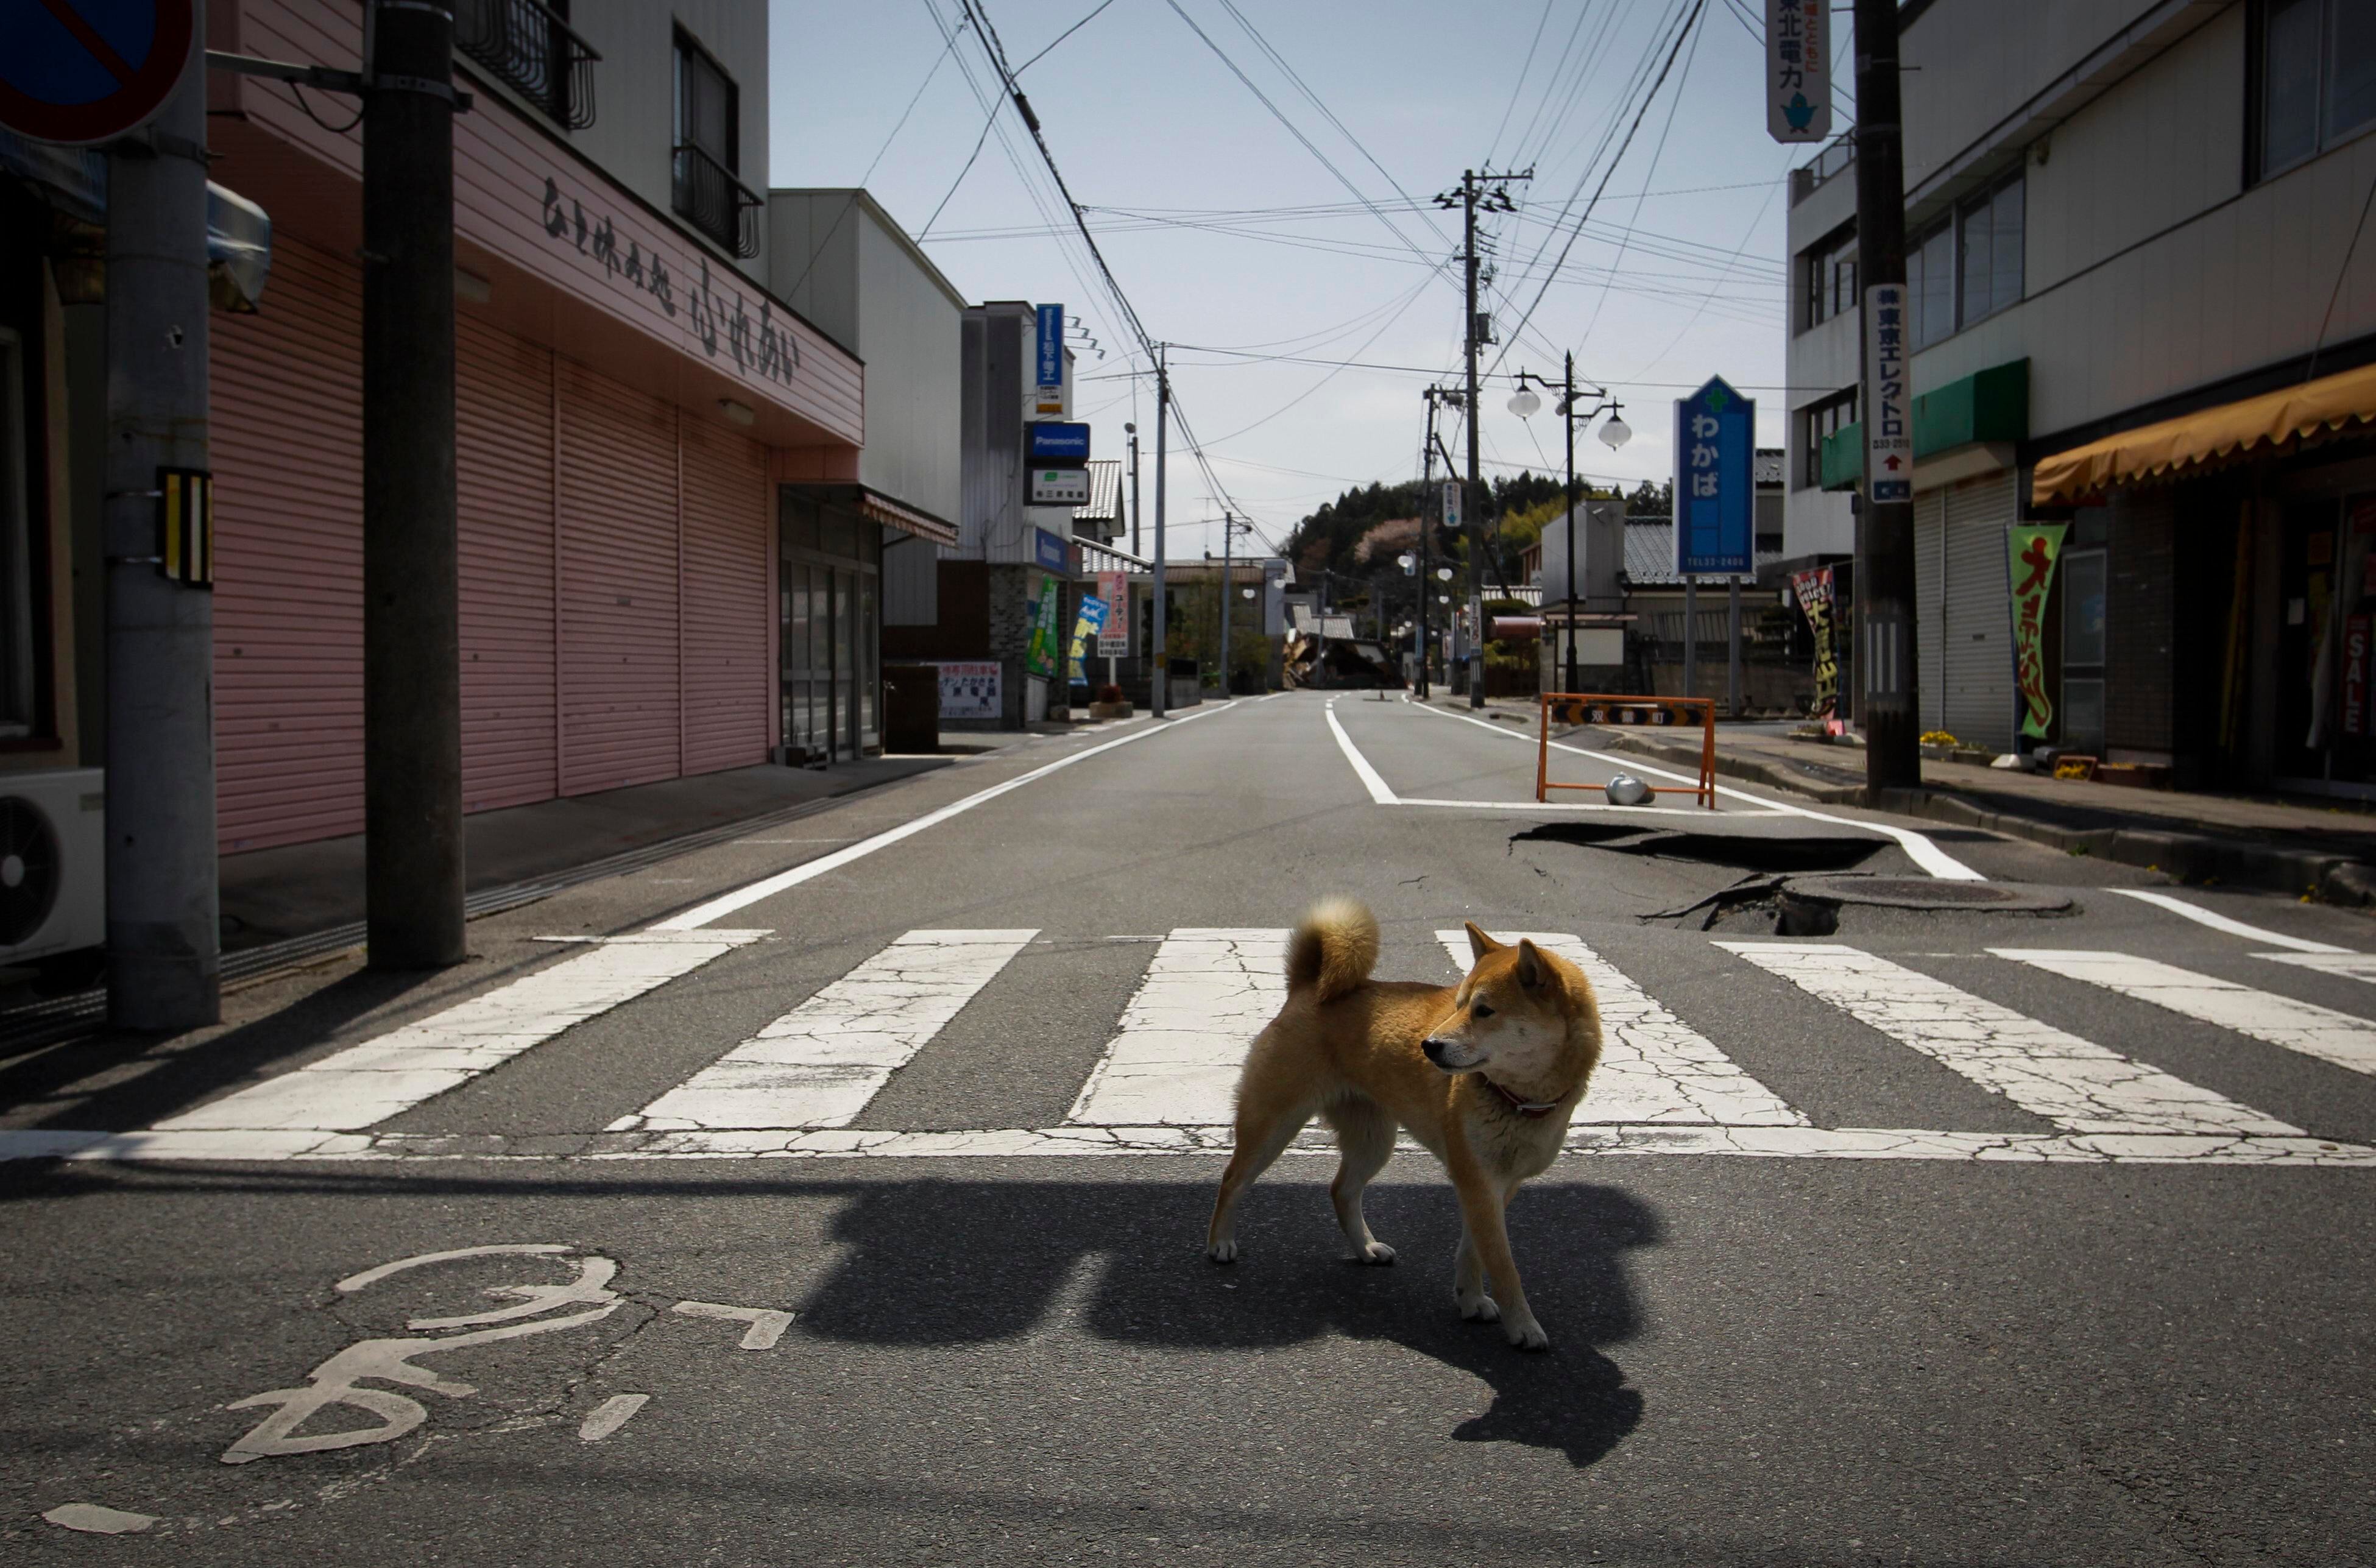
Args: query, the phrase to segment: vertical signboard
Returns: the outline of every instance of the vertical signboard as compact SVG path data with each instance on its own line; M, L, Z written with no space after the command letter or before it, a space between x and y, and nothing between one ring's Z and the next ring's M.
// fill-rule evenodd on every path
M2051 689L2055 684L2047 657L2046 613L2068 524L2015 525L2008 529L2008 556L2015 687L2021 704L2020 734L2037 741L2051 738L2054 715Z
M1099 572L1098 578L1099 599L1106 607L1105 619L1099 632L1098 653L1107 657L1127 657L1129 650L1128 600L1127 580L1123 572Z
M1442 488L1442 524L1447 531L1456 533L1463 529L1462 494L1463 485L1458 480L1444 481Z
M1766 0L1766 81L1769 133L1776 141L1787 144L1820 141L1829 135L1831 123L1829 0Z
M1827 566L1791 574L1792 591L1808 621L1813 638L1814 702L1809 717L1815 719L1831 718L1837 709L1838 678L1835 619L1835 587L1832 568Z
M1754 405L1717 377L1676 405L1674 508L1677 572L1688 576L1750 573L1753 568L1753 485Z
M1068 681L1077 683L1086 683L1085 661L1092 643L1099 636L1106 620L1107 607L1101 600L1084 597L1079 603L1068 649Z
M1063 591L1063 578L1042 577L1033 612L1026 660L1028 674L1051 679L1057 673L1058 644L1058 620Z
M1036 307L1037 333L1035 411L1040 415L1062 415L1063 411L1064 358L1064 307L1061 304L1040 304Z
M1864 337L1871 370L1864 416L1867 499L1875 504L1911 501L1913 463L1906 310L1907 286L1898 284L1875 284L1864 290Z

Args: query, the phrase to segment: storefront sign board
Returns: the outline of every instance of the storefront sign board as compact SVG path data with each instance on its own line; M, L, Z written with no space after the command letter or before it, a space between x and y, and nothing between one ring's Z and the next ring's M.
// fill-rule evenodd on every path
M2047 661L2047 609L2068 524L2015 525L2007 530L2015 684L2021 705L2020 733L2028 738L2041 741L2051 736L2054 712L2050 693L2058 683Z
M1791 574L1792 589L1813 634L1815 699L1810 717L1818 719L1831 717L1837 708L1838 671L1835 640L1834 569L1828 566Z
M1003 711L1002 666L994 661L936 661L940 692L940 716L944 719L1000 719Z
M1127 579L1122 572L1101 572L1098 577L1099 600L1107 609L1099 634L1098 650L1099 656L1126 657L1129 651L1129 617Z
M1874 504L1911 502L1914 458L1912 448L1906 284L1875 284L1864 290L1865 338L1870 362L1864 421L1867 498Z

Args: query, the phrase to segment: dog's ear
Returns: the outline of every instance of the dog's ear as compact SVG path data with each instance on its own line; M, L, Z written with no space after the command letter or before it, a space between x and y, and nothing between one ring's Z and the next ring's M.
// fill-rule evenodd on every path
M1503 950L1505 944L1497 942L1472 922L1466 922L1466 929L1471 947L1473 960L1480 960L1489 954Z
M1522 938L1518 944L1517 977L1522 987L1533 989L1542 986L1548 980L1548 969L1538 950L1531 940Z

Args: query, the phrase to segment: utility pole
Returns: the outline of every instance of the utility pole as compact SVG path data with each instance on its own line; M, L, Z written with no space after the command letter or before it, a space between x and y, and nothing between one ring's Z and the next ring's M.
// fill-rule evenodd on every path
M1438 389L1431 387L1426 394L1427 425L1423 453L1423 474L1416 574L1417 586L1414 640L1417 652L1417 695L1424 702L1431 695L1429 667L1432 651L1428 610L1429 586L1432 581L1430 550L1431 536L1441 518L1441 499L1432 479L1432 465L1436 443L1436 412Z
M1577 614L1575 577L1577 557L1574 511L1578 505L1574 460L1575 390L1573 351L1565 353L1562 410L1565 440L1565 691L1574 693L1579 690L1579 673L1576 648Z
M1234 587L1230 570L1232 540L1235 530L1234 519L1225 508L1222 521L1224 551L1222 559L1219 628L1220 655L1219 667L1221 695L1224 701L1230 697L1230 671L1231 613Z
M442 6L376 3L363 137L363 447L366 909L368 961L374 969L415 969L452 965L466 959L459 692L454 283L452 15Z
M1484 546L1479 448L1479 351L1482 336L1479 307L1479 268L1476 220L1480 204L1488 212L1515 209L1506 189L1510 183L1529 180L1533 171L1498 174L1464 170L1459 191L1436 196L1439 207L1459 206L1463 208L1466 319L1464 329L1467 407L1467 457L1465 531L1467 539L1467 601L1479 630L1478 649L1481 651L1481 577ZM1483 707L1481 666L1469 670L1468 696L1471 708Z
M1868 790L1918 787L1920 783L1913 510L1910 499L1874 502L1875 475L1866 473L1856 588L1860 626L1857 663L1862 667ZM1877 288L1895 286L1901 297L1905 281L1903 162L1897 0L1856 0L1858 262L1862 297L1871 302ZM1872 325L1873 310L1866 309L1860 408L1869 437L1880 414Z
M1131 493L1131 547L1134 556L1141 553L1140 541L1143 515L1139 480L1139 444L1135 422L1126 422L1125 427L1129 449Z
M159 537L170 482L178 506L195 507L211 579L211 487L210 466L206 198L207 69L197 51L150 129L122 140L108 153L109 210L106 235L107 438L103 477L107 663L106 967L110 1024L134 1030L181 1031L220 1019L218 861L212 693L212 596L206 581L169 574ZM194 6L196 36L206 37L203 6Z
M1166 602L1166 466L1170 394L1167 367L1167 344L1157 344L1158 402L1154 548L1150 614L1152 630L1153 671L1150 682L1150 712L1155 719L1167 717L1169 679Z

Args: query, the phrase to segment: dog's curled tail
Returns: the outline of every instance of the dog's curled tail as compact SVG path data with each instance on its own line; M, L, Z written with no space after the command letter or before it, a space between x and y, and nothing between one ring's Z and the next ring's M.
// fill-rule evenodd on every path
M1380 932L1375 918L1362 904L1348 898L1330 898L1312 908L1294 931L1288 950L1287 975L1290 990L1316 987L1316 1001L1327 1002L1350 992L1368 979L1379 956Z

